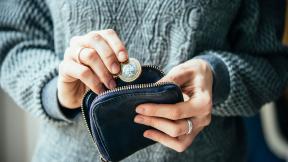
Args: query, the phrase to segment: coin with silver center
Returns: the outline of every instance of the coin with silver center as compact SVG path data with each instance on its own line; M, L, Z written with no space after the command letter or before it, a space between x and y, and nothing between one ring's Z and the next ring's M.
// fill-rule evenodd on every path
M140 75L142 71L141 65L139 61L137 59L133 58L129 58L128 62L126 63L121 64L121 74L119 76L120 79L125 82L131 82L137 79Z

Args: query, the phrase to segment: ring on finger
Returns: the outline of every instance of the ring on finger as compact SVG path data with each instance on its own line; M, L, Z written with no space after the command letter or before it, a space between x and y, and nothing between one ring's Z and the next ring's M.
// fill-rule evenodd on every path
M186 134L187 135L191 134L192 133L193 125L191 120L190 119L186 119L188 128L188 130Z
M81 47L78 49L77 56L77 62L81 64L82 64L81 60L80 59L81 52L85 49L85 47Z

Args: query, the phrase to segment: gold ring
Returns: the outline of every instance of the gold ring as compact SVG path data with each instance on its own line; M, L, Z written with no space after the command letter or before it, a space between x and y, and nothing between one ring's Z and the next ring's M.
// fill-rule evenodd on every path
M77 58L77 62L81 64L82 64L80 60L80 55L83 49L85 49L85 47L82 47L78 49Z

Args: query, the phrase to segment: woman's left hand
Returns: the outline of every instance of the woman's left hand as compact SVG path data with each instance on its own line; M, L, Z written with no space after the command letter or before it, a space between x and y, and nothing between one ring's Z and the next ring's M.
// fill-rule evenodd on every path
M173 82L180 86L184 97L184 101L176 104L154 104L148 103L137 106L136 110L137 114L134 120L137 123L153 127L156 129L151 129L144 132L144 137L151 139L177 151L182 152L187 149L200 131L206 126L210 124L212 108L212 89L213 79L212 72L208 64L204 61L200 59L193 59L175 67L165 76L158 82ZM193 126L192 130L188 135L189 127L189 122L187 120L191 121Z

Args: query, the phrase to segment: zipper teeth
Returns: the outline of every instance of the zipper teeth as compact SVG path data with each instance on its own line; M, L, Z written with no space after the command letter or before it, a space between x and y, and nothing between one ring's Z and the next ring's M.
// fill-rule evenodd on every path
M99 94L95 99L96 99L102 96L107 94L121 91L125 90L138 89L148 88L160 86L162 85L172 83L170 82L162 82L158 83L154 83L138 84L132 85L122 86L118 88L113 89L105 91L105 92Z
M96 146L98 152L101 158L104 159L101 154L99 150L98 146L94 140L93 140L91 131L90 130L88 126L88 123L86 122L88 122L84 113L84 108L83 101L86 96L90 91L91 90L87 90L83 96L84 96L81 103L81 108L82 116L84 120L85 125L89 133L90 137L90 138Z
M156 86L161 86L161 85L170 83L172 82L162 82L158 83L150 83L138 84L122 86L114 89L108 90L99 94L95 99L99 98L100 97L109 93L118 92L118 91L134 89L149 88ZM160 71L163 76L164 74L164 73L158 66L150 65L144 65L141 67L148 67L156 69ZM118 77L119 76L115 77L118 78Z
M142 65L142 67L144 67L153 68L157 70L164 76L165 74L158 66L152 65ZM116 76L115 79L120 77L118 76Z
M96 99L100 97L109 93L118 92L123 90L138 89L146 88L157 87L165 84L169 84L172 82L161 82L159 83L151 83L141 84L131 85L123 86L110 90L108 90L96 96L98 97L94 98ZM89 128L86 118L85 114L84 113L84 108L83 101L86 96L91 90L87 90L83 96L81 104L82 115L87 129L94 144L95 144L98 151L100 155L101 159L107 161L101 154L97 144L96 143L93 138L92 133ZM166 75L165 74L158 66L150 65L144 65L141 67L148 67L156 69L161 72L162 75ZM118 75L117 77L114 78L118 78Z

